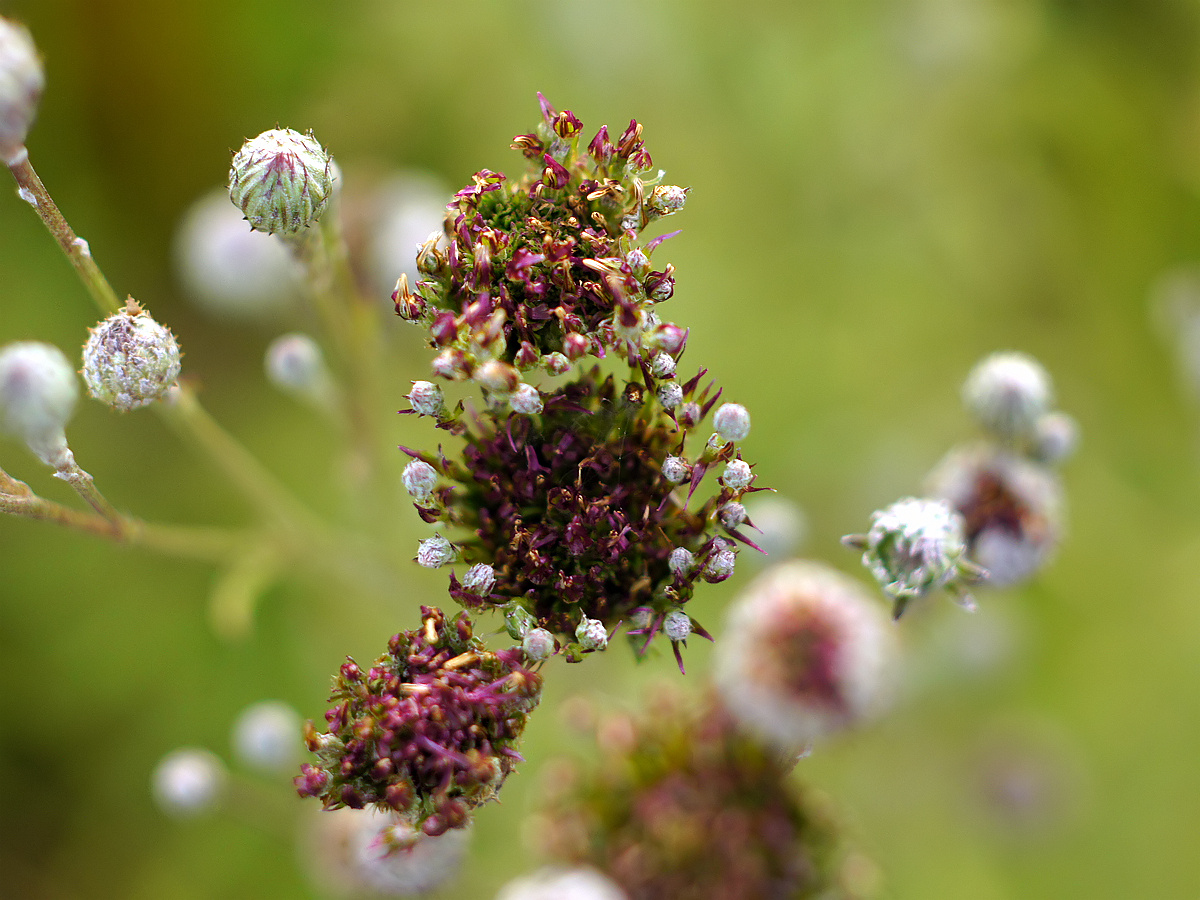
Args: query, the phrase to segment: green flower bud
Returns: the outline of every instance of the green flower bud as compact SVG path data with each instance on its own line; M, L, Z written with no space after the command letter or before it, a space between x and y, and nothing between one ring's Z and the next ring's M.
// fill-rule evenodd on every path
M108 318L92 329L83 352L83 375L90 396L123 412L142 407L160 398L175 384L179 374L181 353L171 331L156 321L131 299L124 310Z
M311 134L304 135L289 129L274 129L247 141L233 159L230 171L230 198L241 209L254 230L291 236L318 220L324 211L333 192L334 178L332 158Z
M34 44L27 30L13 21L0 17L0 158L6 161L14 160L19 156L36 113L38 102L44 86L44 72Z
M73 368L66 356L54 346L38 342L18 342L6 346L0 353L0 430L24 440L33 452L47 464L57 467L70 458L63 429L73 412L78 393L78 386Z

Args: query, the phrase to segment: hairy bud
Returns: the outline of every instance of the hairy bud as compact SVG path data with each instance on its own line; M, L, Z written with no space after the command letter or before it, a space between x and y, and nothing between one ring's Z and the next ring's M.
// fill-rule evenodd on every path
M123 412L143 407L159 399L175 384L179 374L181 354L176 341L170 330L160 324L131 300L122 311L108 318L92 329L83 352L83 376L90 395L96 399Z
M253 230L292 236L319 219L326 207L334 189L332 158L312 135L304 135L290 129L273 129L247 141L234 157L230 171L230 196L234 204L241 208Z
M29 129L33 122L44 85L44 72L34 44L27 30L13 21L0 17L0 157L5 161L14 160L23 146Z

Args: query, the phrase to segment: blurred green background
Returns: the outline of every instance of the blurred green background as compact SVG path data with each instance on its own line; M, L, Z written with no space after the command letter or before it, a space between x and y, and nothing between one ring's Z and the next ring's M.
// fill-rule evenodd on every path
M316 417L266 386L259 361L272 329L213 318L189 303L171 270L172 231L191 201L225 179L230 151L276 123L315 131L353 182L360 174L418 167L457 187L483 166L516 175L523 163L508 141L537 123L536 90L595 128L639 119L655 163L693 192L661 257L677 265L678 287L666 315L692 328L688 360L705 364L755 419L745 451L765 483L802 505L812 527L804 553L865 576L837 537L864 527L871 510L918 490L926 470L969 432L957 388L975 360L996 348L1035 354L1055 377L1061 407L1080 419L1084 443L1066 470L1070 532L1053 565L1032 587L985 595L974 618L937 599L903 622L914 660L894 712L882 722L822 748L798 770L832 797L891 898L1183 898L1200 896L1200 696L1200 465L1196 410L1171 344L1153 329L1147 298L1163 271L1200 258L1200 5L1182 0L853 0L726 4L561 0L425 3L303 0L177 4L136 0L7 0L0 12L27 22L46 60L48 87L29 148L41 175L120 293L133 293L180 337L187 371L216 415L301 493L327 473L334 445ZM127 550L32 522L0 519L0 894L20 898L317 897L294 840L313 812L280 782L243 777L228 812L192 823L167 820L149 798L150 770L177 745L205 746L229 760L229 728L244 705L275 697L319 718L329 677L346 654L373 660L392 632L417 625L416 605L444 597L444 574L414 570L388 610L348 602L329 586L287 582L268 592L249 640L225 644L206 625L211 568ZM119 417L87 401L68 432L76 455L118 506L161 521L239 524L250 514L215 472L146 413ZM490 896L501 882L535 865L520 826L539 798L541 765L569 743L559 701L581 691L619 705L677 673L668 654L636 668L620 646L582 666L550 665L547 707L532 719L526 765L478 820L473 855L448 895ZM32 212L10 192L0 207L0 342L37 337L75 353L96 313ZM393 443L434 446L425 423L392 414L429 362L415 329L387 322L404 365L381 413ZM75 502L16 441L1 442L0 465L49 497ZM710 627L752 570L748 563L731 582L701 591L690 610ZM389 539L405 558L425 531L409 508L397 508ZM688 679L705 677L712 648L691 646Z

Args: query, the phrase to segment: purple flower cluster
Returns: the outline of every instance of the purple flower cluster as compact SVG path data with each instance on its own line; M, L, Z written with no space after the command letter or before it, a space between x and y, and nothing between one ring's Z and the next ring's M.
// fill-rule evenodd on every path
M471 623L464 612L449 622L439 609L422 606L422 628L393 636L384 655L365 671L351 659L340 668L330 700L335 704L325 713L329 731L319 734L310 722L306 729L306 742L320 764L305 764L295 782L301 796L320 797L327 808L371 806L401 814L413 827L433 836L467 824L470 810L491 799L521 757L515 749L529 715L540 699L541 677L525 668L520 649L490 651L473 635Z

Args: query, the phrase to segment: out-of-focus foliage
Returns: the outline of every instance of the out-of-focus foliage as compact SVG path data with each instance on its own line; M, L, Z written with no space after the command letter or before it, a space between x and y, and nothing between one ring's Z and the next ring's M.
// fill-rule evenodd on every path
M693 328L689 349L755 417L748 445L762 480L805 508L811 553L863 576L836 537L863 528L872 510L919 490L924 473L969 431L957 389L974 362L993 349L1020 349L1038 358L1055 379L1060 406L1080 419L1083 445L1065 474L1072 524L1056 561L1030 588L981 595L977 615L926 602L902 622L913 661L890 719L821 750L799 768L840 806L859 847L877 863L891 898L1186 897L1200 892L1193 842L1200 824L1200 653L1200 466L1197 411L1147 313L1147 292L1167 267L1200 260L1200 9L1180 1L1088 3L1071 0L860 0L745 5L532 0L438 4L110 0L8 0L0 13L26 21L46 60L47 92L28 146L43 178L120 292L133 294L178 335L185 369L215 413L297 490L331 465L332 442L315 415L265 385L260 358L275 330L209 317L187 302L171 271L171 235L190 203L225 178L231 149L274 124L314 131L342 165L348 191L406 167L459 186L477 169L517 170L524 162L505 145L537 120L536 93L618 131L635 116L671 182L693 188L669 250L678 280L670 317ZM0 779L8 788L0 823L0 879L14 897L320 897L301 864L295 833L310 819L285 778L237 781L234 811L215 819L165 821L148 788L156 760L178 745L205 746L230 760L229 733L244 706L275 697L319 717L331 673L347 654L368 658L390 634L417 626L419 603L445 602L444 575L414 569L387 608L355 605L327 585L286 584L265 597L253 635L238 644L218 640L206 619L212 571L19 520L0 519ZM629 707L656 678L679 678L669 654L636 667L618 645L578 668L552 661L543 708L530 722L523 769L507 785L503 804L482 809L458 891L485 896L536 862L518 835L544 783L539 767L565 746L563 699L580 692ZM149 518L237 524L247 513L219 479L148 415L119 416L89 401L71 426L72 449L117 505ZM98 316L35 216L11 192L0 206L0 340L45 339L74 354ZM392 339L410 363L380 414L395 444L429 442L415 417L393 416L429 362L416 331L395 320ZM73 500L15 441L0 444L4 468L64 503ZM716 623L750 568L696 599L695 618ZM406 507L389 527L398 555L411 554L423 530ZM688 651L689 679L706 674L713 651L698 641Z

